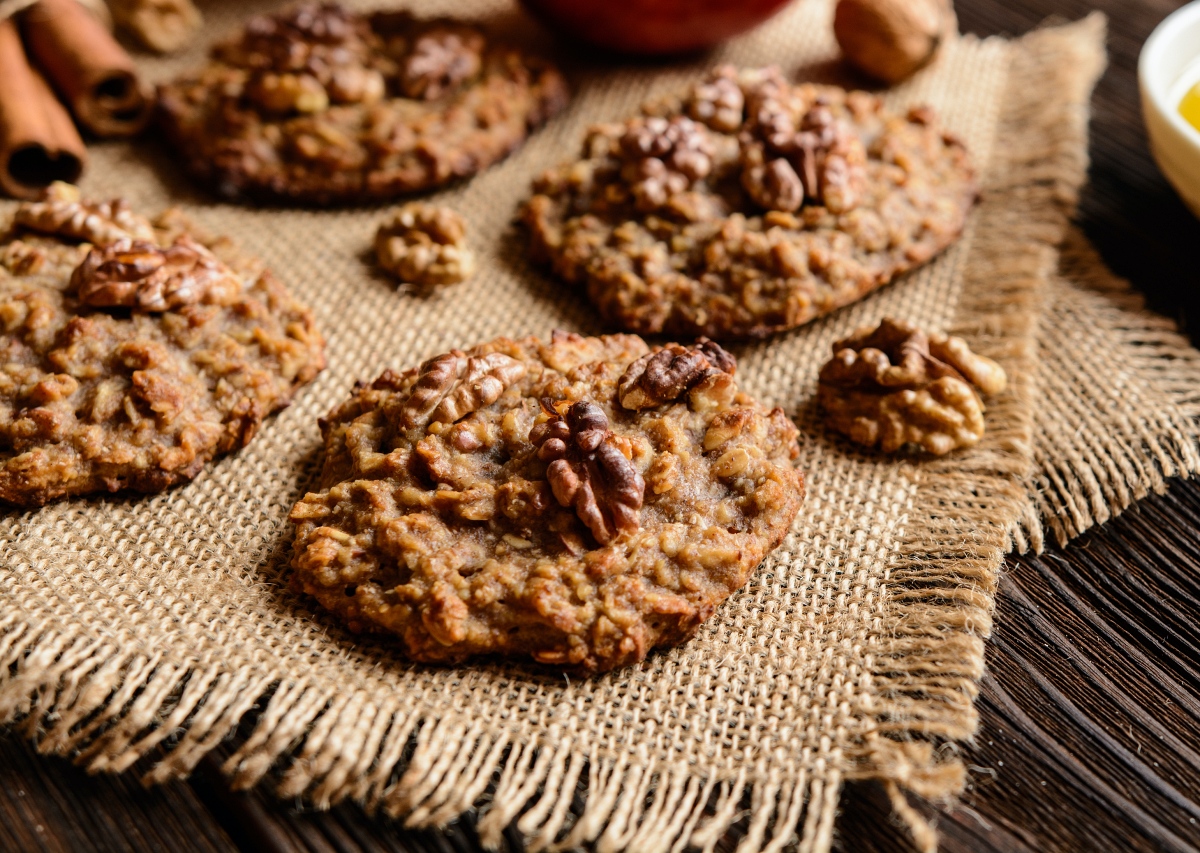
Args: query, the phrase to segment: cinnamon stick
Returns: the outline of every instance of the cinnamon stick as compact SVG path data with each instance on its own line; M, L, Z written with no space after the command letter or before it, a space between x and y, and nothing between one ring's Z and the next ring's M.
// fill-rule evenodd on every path
M34 198L53 181L77 182L86 160L86 152L83 142L70 117L45 80L29 63L13 20L2 20L0 24L0 185L7 194L19 198Z
M40 0L22 14L22 32L31 58L40 67L68 105L80 125L99 136L127 136L138 132L148 121L153 104L152 94L140 78L130 57L97 18L76 0Z

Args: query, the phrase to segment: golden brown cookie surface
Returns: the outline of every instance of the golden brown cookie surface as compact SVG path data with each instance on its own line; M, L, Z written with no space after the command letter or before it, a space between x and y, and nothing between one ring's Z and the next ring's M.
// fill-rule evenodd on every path
M549 63L491 42L475 27L449 20L418 20L403 12L354 13L335 3L311 3L250 20L240 36L213 48L211 62L201 70L160 88L163 124L193 173L225 194L312 204L358 203L436 187L477 172L514 151L530 133L566 104L565 80Z
M652 647L680 643L732 593L786 534L803 498L803 476L791 465L798 452L795 427L780 409L768 410L737 389L732 357L711 343L651 351L636 335L589 338L556 332L551 341L499 339L466 351L453 351L402 373L388 371L370 384L362 384L321 422L327 452L319 488L295 505L290 518L298 526L293 563L296 584L356 630L392 632L412 660L448 663L479 655L531 656L544 664L597 671L643 659Z
M244 447L267 415L287 404L299 386L313 378L324 365L323 342L310 312L255 262L232 256L223 242L196 240L170 212L152 223L119 202L98 203L80 199L75 188L56 183L42 202L22 204L0 243L0 501L33 507L60 497L126 489L153 493L195 476L213 457Z
M584 288L601 313L618 327L645 334L706 335L720 339L760 336L800 325L854 301L936 255L958 237L977 194L974 173L963 145L939 129L931 111L922 107L902 116L889 113L874 95L827 86L788 83L774 70L738 70L723 66L682 97L646 106L645 115L592 129L578 161L553 169L538 180L524 214L534 256L549 263L560 278Z

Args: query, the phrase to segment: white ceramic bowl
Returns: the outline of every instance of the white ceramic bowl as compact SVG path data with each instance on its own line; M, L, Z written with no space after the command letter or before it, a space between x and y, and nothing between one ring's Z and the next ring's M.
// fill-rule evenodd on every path
M1178 114L1179 100L1186 89L1181 77L1200 61L1200 0L1177 10L1161 22L1143 46L1139 59L1138 74L1143 113L1152 153L1162 172L1196 215L1200 217L1200 133ZM1188 79L1195 75L1195 81L1200 81L1200 73L1193 70Z

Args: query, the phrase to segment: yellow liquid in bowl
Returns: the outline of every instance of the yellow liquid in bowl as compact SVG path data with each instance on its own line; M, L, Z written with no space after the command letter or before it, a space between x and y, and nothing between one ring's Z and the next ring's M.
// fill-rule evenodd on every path
M1196 82L1186 91L1180 101L1177 109L1180 115L1196 130L1200 132L1200 82Z

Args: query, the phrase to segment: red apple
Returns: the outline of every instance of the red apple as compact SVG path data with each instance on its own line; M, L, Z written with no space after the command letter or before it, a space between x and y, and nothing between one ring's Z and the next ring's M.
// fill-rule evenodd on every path
M623 52L645 55L675 54L706 48L750 28L772 15L790 0L520 0L530 11L554 29L597 46Z

